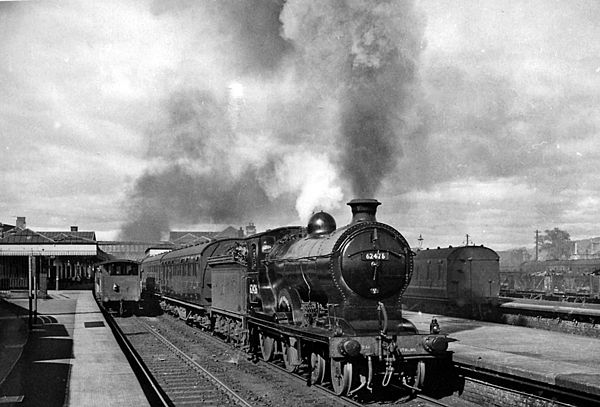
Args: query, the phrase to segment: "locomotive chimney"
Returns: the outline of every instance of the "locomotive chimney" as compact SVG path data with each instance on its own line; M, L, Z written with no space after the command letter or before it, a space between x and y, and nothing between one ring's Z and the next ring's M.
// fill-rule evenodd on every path
M367 221L376 222L376 214L377 208L381 203L374 199L354 199L347 203L351 208L353 216L351 224L355 223Z

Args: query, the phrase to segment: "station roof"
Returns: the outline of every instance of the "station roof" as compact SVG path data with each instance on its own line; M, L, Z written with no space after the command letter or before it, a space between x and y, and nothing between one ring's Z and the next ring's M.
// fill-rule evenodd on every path
M30 229L22 229L14 230L6 236L0 240L0 256L19 256L38 255L61 256L95 256L98 252L97 245L94 232L79 232L75 231L63 232L36 232Z

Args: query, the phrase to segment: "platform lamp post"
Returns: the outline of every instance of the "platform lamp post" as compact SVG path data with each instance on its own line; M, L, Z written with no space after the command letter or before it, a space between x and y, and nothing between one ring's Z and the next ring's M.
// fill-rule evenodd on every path
M33 326L32 319L33 315L32 302L33 298L32 297L32 267L31 260L33 256L33 251L31 251L31 253L28 257L28 301L29 305L28 310L29 310L28 317L28 326L31 331L32 328L32 324Z
M51 267L54 267L55 271L55 290L58 291L59 289L59 271L58 267L55 263L55 256L51 256Z
M28 321L29 329L32 329L34 319L37 319L37 283L38 285L37 276L37 271L35 265L35 257L32 249L28 258L28 288L29 310L29 316Z
M37 320L37 312L38 286L38 282L37 275L38 271L36 265L34 256L32 256L33 280L33 286L34 308L34 321Z

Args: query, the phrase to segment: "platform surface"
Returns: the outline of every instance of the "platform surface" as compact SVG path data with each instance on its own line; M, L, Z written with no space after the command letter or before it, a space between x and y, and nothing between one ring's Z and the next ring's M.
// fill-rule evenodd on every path
M449 344L449 349L454 352L454 361L542 382L552 386L579 390L589 394L600 396L600 339L530 328L468 320L457 318L422 313L405 311L403 316L416 325L420 332L428 333L431 320L434 315L441 327L441 331L458 340Z
M0 327L11 326L16 333L0 338L6 343L11 343L14 352L19 352L18 362L14 363L15 355L10 352L0 352L0 365L13 362L13 366L5 377L0 377L0 406L6 406L149 406L148 401L133 371L110 330L90 291L49 291L50 298L37 300L38 316L29 332L28 327L29 300L24 296L5 296L0 305L2 309ZM28 333L28 341L23 341L23 325ZM5 344L0 343L0 349L6 349Z

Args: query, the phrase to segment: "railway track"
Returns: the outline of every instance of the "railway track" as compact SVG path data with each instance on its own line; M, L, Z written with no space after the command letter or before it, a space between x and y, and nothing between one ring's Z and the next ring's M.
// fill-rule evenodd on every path
M190 401L192 389L197 389L198 396L205 395L207 390L202 389L191 379L193 372L184 371L180 361L194 365L194 369L200 369L237 395L237 400L218 402L214 401L212 405L234 405L273 406L285 405L304 406L323 406L350 405L350 403L334 396L321 394L314 388L308 388L288 375L282 375L280 371L265 369L265 366L247 361L245 353L238 349L234 349L222 341L170 317L166 316L159 318L122 318L117 320L126 337L136 349L170 400L172 405L202 405ZM151 346L146 342L148 337L155 337L156 346ZM175 361L169 355L174 349L176 354Z
M281 365L264 362L254 363L248 361L245 352L235 349L212 335L189 326L180 320L165 315L157 318L116 318L124 335L140 356L157 386L166 396L166 405L217 405L268 406L283 405L306 406L365 405L374 401L352 398L339 398L325 386L306 387L306 371L292 375ZM419 394L405 400L400 400L406 406L444 406L485 405L493 401L494 405L577 406L597 405L594 400L581 394L557 392L550 388L541 388L538 384L519 381L496 372L485 372L458 364L457 369L464 382L462 394L439 400ZM376 400L379 406L398 405L399 399ZM498 396L495 400L483 400L481 394L488 394L491 386ZM505 404L498 404L503 399ZM483 386L489 390L482 391Z
M137 317L123 318L115 318L124 336L136 350L157 385L165 395L168 405L174 406L185 405L229 405L278 406L282 405L305 406L363 406L365 401L349 398L340 398L329 389L323 386L307 387L305 378L301 375L290 375L283 367L262 361L255 363L247 360L246 354L237 349L233 349L227 344L210 334L191 327L179 320L166 315L158 318ZM402 404L408 407L415 406L424 407L446 405L439 401L413 398ZM214 385L226 390L228 396L221 401L212 396L215 392ZM387 402L380 400L377 405L383 406L396 404L397 399ZM201 377L209 375L211 383L203 387Z
M130 341L140 355L158 383L174 405L188 404L193 405L236 405L247 407L253 405L234 390L222 382L219 378L203 367L191 357L141 319L136 318L130 321L134 324L122 323L121 325Z
M183 405L206 406L233 405L248 407L252 405L241 396L222 382L179 349L163 336L138 318L114 319L108 314L108 320L141 382L151 404L159 406L176 406Z

